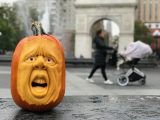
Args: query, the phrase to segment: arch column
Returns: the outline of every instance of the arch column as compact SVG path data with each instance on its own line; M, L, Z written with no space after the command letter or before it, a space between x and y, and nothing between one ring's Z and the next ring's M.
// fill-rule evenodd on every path
M90 35L87 33L78 33L76 34L75 49L75 57L78 58L82 58L80 57L87 58L91 58L92 54L91 56L92 52L92 41Z
M75 44L75 57L78 58L82 57L85 58L91 58L92 54L91 56L92 52L92 42L90 34L87 28L88 26L88 24L87 15L83 14L77 14L76 17L76 29Z
M129 43L134 41L133 37L133 33L120 33L119 40L119 44L118 42L119 46L118 50L119 52L124 51L124 50L127 46Z
M134 26L135 16L134 12L135 14L135 9L131 9L130 11L130 15L129 13L125 14L122 14L121 24L122 23L120 26L120 30L119 43L119 48L118 50L119 52L124 50L127 46L128 44L134 41Z

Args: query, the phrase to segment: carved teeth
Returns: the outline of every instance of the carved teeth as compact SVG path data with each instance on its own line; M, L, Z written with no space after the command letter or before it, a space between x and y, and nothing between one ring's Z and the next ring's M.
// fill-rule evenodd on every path
M43 84L47 82L43 79L37 79L33 81L36 83Z

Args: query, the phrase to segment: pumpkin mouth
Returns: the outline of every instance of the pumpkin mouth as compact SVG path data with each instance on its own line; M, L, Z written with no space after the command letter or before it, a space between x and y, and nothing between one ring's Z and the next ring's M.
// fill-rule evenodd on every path
M33 81L32 83L32 87L47 87L47 83L43 80L39 80L37 81Z
M33 79L32 83L31 81L31 89L32 95L33 95L37 98L42 98L46 96L48 89L49 88L48 83L45 77L35 77L35 79Z

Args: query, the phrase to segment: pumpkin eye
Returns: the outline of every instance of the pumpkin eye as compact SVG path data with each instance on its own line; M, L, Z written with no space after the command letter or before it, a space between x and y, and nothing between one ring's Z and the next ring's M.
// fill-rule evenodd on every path
M45 57L45 62L51 64L56 64L55 60L49 57Z
M29 57L27 60L27 62L32 62L36 60L36 57Z

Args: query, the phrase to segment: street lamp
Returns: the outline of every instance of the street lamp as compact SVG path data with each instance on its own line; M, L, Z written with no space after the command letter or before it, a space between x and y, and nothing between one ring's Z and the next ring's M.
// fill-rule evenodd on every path
M156 30L153 34L154 37L156 41L155 42L155 48L156 50L155 51L157 55L158 53L158 41L160 37L160 31L158 30Z

